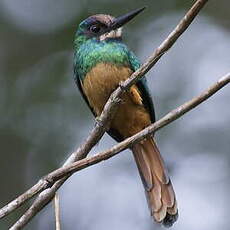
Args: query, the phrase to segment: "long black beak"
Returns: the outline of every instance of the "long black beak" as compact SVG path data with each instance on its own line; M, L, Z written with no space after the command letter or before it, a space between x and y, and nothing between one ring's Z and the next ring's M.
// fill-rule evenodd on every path
M144 7L140 8L136 10L134 10L122 16L120 16L116 18L115 19L111 24L109 27L109 31L114 30L119 28L131 20L146 8L147 7Z

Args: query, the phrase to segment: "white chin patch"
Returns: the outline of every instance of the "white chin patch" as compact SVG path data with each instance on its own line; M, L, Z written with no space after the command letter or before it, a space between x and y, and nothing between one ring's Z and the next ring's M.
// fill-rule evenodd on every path
M102 41L108 38L116 38L121 37L122 33L122 28L118 28L117 30L113 30L100 36L99 39L100 37L100 41Z

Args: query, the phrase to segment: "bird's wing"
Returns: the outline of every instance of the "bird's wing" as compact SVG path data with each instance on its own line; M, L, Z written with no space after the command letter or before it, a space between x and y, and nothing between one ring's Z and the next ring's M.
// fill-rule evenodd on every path
M155 121L155 114L154 107L152 99L147 83L145 76L144 76L139 80L137 81L136 85L141 95L140 95L142 99L142 102L144 106L148 111L150 115L151 121L153 124ZM129 51L127 51L127 53L129 61L129 67L130 67L132 71L136 71L141 65L138 59L134 54L133 52ZM124 139L120 133L116 130L111 128L108 132L108 134L114 138L115 140L119 142L123 140Z
M137 86L139 91L140 91L143 102L143 103L145 107L149 112L151 118L151 122L154 123L155 121L155 114L154 107L151 95L149 89L147 85L147 81L144 75L140 80L137 81L136 86ZM129 56L130 68L134 71L136 71L141 65L138 59L134 54L133 52L129 51L128 56Z

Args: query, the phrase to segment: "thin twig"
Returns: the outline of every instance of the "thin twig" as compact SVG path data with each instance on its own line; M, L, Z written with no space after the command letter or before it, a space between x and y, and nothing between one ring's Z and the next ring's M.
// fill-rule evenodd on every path
M196 16L203 7L208 0L197 0L193 6L166 39L156 50L153 54L141 68L136 71L129 79L122 83L120 87L113 93L107 102L98 122L96 122L96 125L83 145L74 152L67 161L65 165L81 159L85 158L94 145L98 142L107 129L107 125L112 118L115 111L119 103L123 93L126 90L133 84L142 76L149 71L166 51L170 49L175 42L191 23ZM11 229L20 229L27 224L34 215L38 212L52 199L54 195L56 190L61 186L70 175L68 175L55 183L51 188L47 189L40 194L33 204L27 211L15 224ZM8 214L15 209L22 205L25 201L30 198L26 197L21 200L11 202L8 206L3 208L3 215L0 209L0 216L2 217ZM34 191L33 196L40 191ZM10 205L13 203L15 205Z
M61 230L61 226L60 215L60 203L59 194L56 192L54 199L54 204L55 220L55 226L56 228L54 229L58 230Z

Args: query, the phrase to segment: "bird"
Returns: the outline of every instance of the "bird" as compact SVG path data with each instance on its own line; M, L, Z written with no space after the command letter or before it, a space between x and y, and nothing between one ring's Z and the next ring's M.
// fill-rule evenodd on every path
M122 36L122 27L145 9L145 6L125 14L121 16L115 17L105 14L98 14L88 17L79 24L76 30L74 40L74 79L79 89L82 96L95 117L99 117L104 107L112 92L119 86L120 82L124 81L130 77L141 65L139 60L123 41ZM168 173L153 135L135 144L131 148L145 191L146 198L151 215L156 222L162 224L166 227L172 226L178 217L178 212L176 196ZM109 125L108 134L118 142L119 142L139 132L151 124L155 122L155 112L151 94L147 84L146 78L142 77L124 93L121 99L122 100Z

